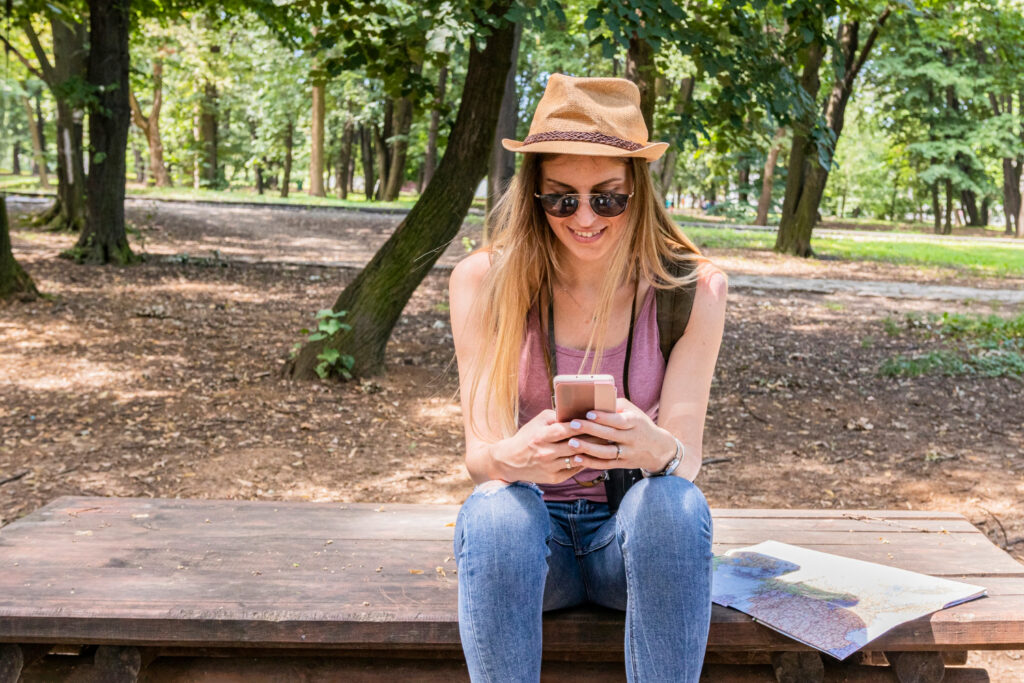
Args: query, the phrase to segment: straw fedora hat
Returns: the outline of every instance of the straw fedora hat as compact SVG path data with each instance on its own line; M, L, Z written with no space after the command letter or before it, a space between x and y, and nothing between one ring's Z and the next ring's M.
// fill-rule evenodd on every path
M669 144L661 142L648 142L648 131L640 109L640 95L638 87L628 79L612 78L581 78L552 73L534 114L528 135L522 142L509 139L502 139L502 146L509 151L620 157L640 157L652 161L661 157Z

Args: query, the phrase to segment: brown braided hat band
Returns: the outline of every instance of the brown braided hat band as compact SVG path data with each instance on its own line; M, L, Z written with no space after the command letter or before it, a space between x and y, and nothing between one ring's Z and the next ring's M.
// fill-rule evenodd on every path
M516 152L523 152L621 157L640 157L652 161L658 159L669 146L665 142L648 142L648 131L640 110L640 93L636 85L627 79L611 78L577 78L554 73L549 79L543 96L537 106L528 135L522 142L509 139L502 139L503 148Z

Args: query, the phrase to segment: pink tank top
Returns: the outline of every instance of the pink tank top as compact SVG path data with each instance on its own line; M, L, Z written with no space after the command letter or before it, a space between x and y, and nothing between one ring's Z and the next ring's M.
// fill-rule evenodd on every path
M653 420L657 420L659 400L665 371L665 363L660 350L656 310L655 290L651 286L645 295L635 326L629 376L631 401L640 408ZM541 327L538 307L534 306L529 312L524 343L521 352L519 374L519 426L523 425L543 410L551 408L552 402L544 355L545 334ZM559 484L540 484L545 501L571 501L582 497L595 502L607 502L604 483L586 487L570 478ZM622 380L628 339L615 347L605 350L598 373L612 375L615 379L618 397L624 397ZM555 356L556 374L590 373L590 359L582 369L585 351L556 345ZM599 470L585 469L574 476L576 480L588 482L601 474Z

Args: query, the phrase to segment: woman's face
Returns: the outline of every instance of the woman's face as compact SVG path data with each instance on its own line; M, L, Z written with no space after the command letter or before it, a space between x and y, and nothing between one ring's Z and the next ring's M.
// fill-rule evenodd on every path
M610 193L627 194L632 192L631 168L628 160L606 157L571 155L559 155L541 161L540 184L539 194L556 194L567 193L590 194ZM590 206L590 197L581 197L576 211L568 217L560 218L545 213L548 223L567 254L586 262L600 262L609 257L626 227L630 210L629 204L622 214L610 218L597 215Z

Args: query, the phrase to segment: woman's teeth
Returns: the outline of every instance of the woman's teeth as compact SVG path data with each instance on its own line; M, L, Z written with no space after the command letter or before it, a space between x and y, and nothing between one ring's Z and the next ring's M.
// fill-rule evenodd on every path
M582 237L587 238L591 237L599 233L601 231L588 232L584 232L573 230L574 233Z

